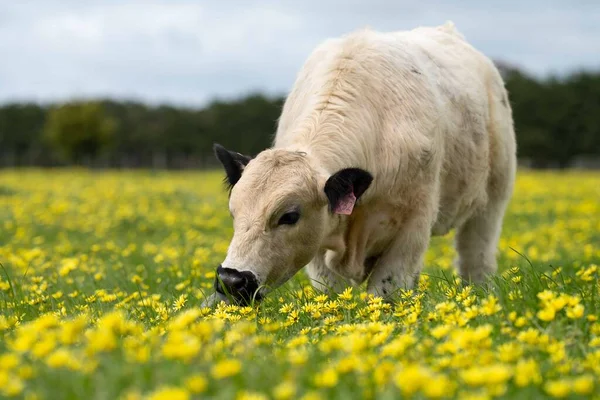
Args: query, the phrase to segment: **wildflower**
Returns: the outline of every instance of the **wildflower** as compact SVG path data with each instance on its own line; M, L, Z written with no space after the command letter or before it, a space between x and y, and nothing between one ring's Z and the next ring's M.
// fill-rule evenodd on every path
M481 309L483 314L489 316L494 314L500 311L502 308L498 303L498 301L496 297L490 294L487 298L482 301Z
M338 375L336 371L332 368L327 368L316 376L314 380L316 386L323 387L332 387L336 385L338 381Z
M277 400L286 400L294 398L296 391L296 385L291 381L285 380L274 388L273 393L273 397Z
M181 294L173 303L173 310L175 311L179 311L185 304L187 300L187 295L185 294Z
M567 309L566 314L568 318L573 319L577 319L581 318L584 314L584 307L582 304L578 304L574 306Z
M47 357L46 362L47 365L52 368L57 368L66 367L70 369L79 369L79 364L74 358L72 354L65 348L62 348L55 351Z
M537 314L537 316L540 320L548 322L554 320L554 319L556 315L555 309L552 307L545 307L544 309L540 310Z
M388 383L390 378L391 374L395 368L394 363L387 361L383 361L378 364L374 371L373 376L375 381L378 385L383 386Z
M148 400L189 400L189 393L184 389L176 387L170 386L163 386L154 391L148 398Z
M429 383L430 374L427 369L419 365L411 365L401 369L397 374L395 378L395 382L405 396L411 396L417 393L425 385Z
M461 371L459 374L461 378L467 385L474 386L501 384L507 381L512 375L512 371L508 366L501 364L494 365L483 367L474 367Z
M515 373L514 378L516 385L522 387L527 386L531 384L540 384L542 379L539 367L535 360L531 359L526 359L524 360L519 360L515 367Z
M308 354L306 350L300 349L294 349L289 352L287 357L289 361L292 365L301 365L306 363L308 359Z
M287 347L291 348L295 348L308 343L309 341L308 337L304 335L302 336L297 336L292 339L288 342Z
M352 287L348 287L340 294L338 295L338 299L347 301L352 300L353 296L352 291Z
M568 396L570 392L570 386L567 380L562 379L560 380L549 381L544 385L544 389L550 396L560 398Z
M585 375L574 378L572 382L572 389L574 393L581 395L587 395L591 394L594 388L594 378L590 375Z
M9 397L13 397L21 394L25 386L22 380L17 377L13 377L6 379L2 378L3 371L0 371L0 392ZM1 382L3 380L6 382Z
M241 369L241 365L240 361L232 359L233 360L223 360L219 362L212 367L211 372L212 376L217 379L221 379L233 376L238 374Z
M268 398L266 395L256 392L244 391L239 393L236 397L236 400L268 400Z
M455 385L451 379L446 376L440 374L436 374L431 377L429 384L425 384L422 390L424 394L427 398L439 398L450 397L453 393L455 389Z
M208 384L208 383L205 377L201 375L197 374L198 375L193 375L189 377L185 380L185 386L190 392L195 393L199 393L204 392Z
M431 330L431 334L434 338L439 339L445 336L449 333L452 328L452 326L448 325L439 325L437 326Z
M512 342L502 344L498 348L498 356L501 361L506 362L512 362L520 358L523 353L522 347L518 343Z
M162 354L169 359L179 359L183 361L188 362L197 355L201 347L201 342L196 336L180 331L172 331L168 336L162 348Z

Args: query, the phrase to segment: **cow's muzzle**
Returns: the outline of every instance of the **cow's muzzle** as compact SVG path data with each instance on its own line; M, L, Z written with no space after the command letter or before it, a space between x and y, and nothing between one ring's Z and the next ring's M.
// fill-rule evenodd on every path
M221 294L231 298L241 305L247 305L253 301L258 301L262 298L258 289L258 280L252 272L248 271L239 271L235 269L225 268L220 265L217 269L214 286L215 290Z

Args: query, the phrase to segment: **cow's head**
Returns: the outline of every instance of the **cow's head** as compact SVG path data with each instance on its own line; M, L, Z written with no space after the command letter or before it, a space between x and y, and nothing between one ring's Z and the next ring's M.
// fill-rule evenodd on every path
M308 154L279 149L268 149L251 158L215 145L214 149L216 156L225 168L226 182L230 188L229 209L233 219L234 233L225 259L217 269L215 288L217 293L228 295L243 303L261 298L267 292L286 282L313 258L322 247L324 240L335 225L336 215L350 215L356 202L369 186L373 178L369 172L356 168L346 168L331 174L319 170Z

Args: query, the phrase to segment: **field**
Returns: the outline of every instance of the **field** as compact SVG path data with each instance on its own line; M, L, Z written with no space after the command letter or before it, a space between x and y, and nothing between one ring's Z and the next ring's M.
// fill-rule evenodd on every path
M73 169L53 171L0 171L0 396L30 399L179 399L206 398L251 399L446 398L481 399L495 397L526 399L550 397L600 398L600 173L520 172L500 244L498 276L486 286L460 286L452 269L452 236L434 239L427 256L427 266L416 291L404 294L393 306L365 295L364 288L354 288L331 298L312 291L303 272L255 307L218 306L214 309L199 307L213 283L215 266L223 259L232 230L220 173L87 172Z

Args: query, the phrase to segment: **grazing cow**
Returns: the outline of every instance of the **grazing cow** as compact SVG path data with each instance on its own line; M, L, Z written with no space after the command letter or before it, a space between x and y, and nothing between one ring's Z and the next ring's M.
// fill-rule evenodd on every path
M306 61L282 109L273 146L250 158L215 144L216 156L224 166L230 190L229 206L235 231L223 263L217 269L216 292L203 303L207 306L227 297L244 302L259 298L288 280L304 267L316 288L337 292L368 280L367 292L390 299L396 290L412 288L417 282L430 238L456 229L457 268L464 280L480 282L497 270L496 253L505 209L512 194L516 168L516 149L512 113L502 78L492 61L471 46L449 21L442 26L387 33L364 29L320 44Z

